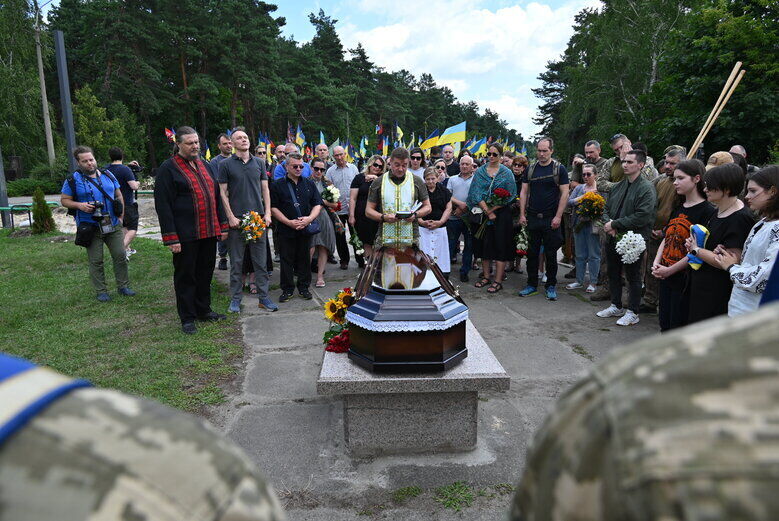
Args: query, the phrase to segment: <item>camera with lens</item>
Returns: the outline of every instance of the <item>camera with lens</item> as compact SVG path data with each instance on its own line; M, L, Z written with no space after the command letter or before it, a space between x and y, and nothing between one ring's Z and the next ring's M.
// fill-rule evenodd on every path
M94 211L92 214L94 221L100 226L101 232L105 234L113 232L113 226L111 220L110 214L102 212L104 207L103 202L97 201L93 201L89 203L94 207Z

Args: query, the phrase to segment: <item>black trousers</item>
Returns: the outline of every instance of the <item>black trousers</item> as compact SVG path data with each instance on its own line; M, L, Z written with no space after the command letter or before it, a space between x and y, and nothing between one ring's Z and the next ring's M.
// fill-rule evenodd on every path
M297 286L298 291L308 290L311 280L310 262L311 257L310 253L311 237L303 235L298 235L293 237L287 236L278 236L278 240L280 260L280 285L283 293L294 293L294 290ZM297 284L294 282L297 277Z
M216 237L181 243L181 253L173 254L174 276L174 286L178 313L182 323L193 322L197 317L201 317L211 312L211 283L213 275L216 256Z
M529 250L526 264L528 275L527 285L538 287L538 279L539 257L541 246L544 246L546 282L545 287L556 286L558 266L557 259L557 252L563 243L562 226L552 230L551 223L553 216L539 218L534 215L528 215L528 224Z
M336 240L336 248L338 253L340 264L348 264L350 256L349 251L349 247L345 233L341 234L337 233L335 234ZM349 234L353 235L356 233L353 227L348 222L348 214L343 215L338 215L338 217L344 225L344 228L348 226ZM360 267L364 266L364 256L355 254L355 259Z
M684 287L677 284L670 283L666 280L659 280L658 284L659 308L659 322L661 331L665 331L685 326L688 324L689 312L689 293L684 291Z
M628 308L638 315L641 298L642 282L642 267L646 251L644 251L639 259L635 262L631 264L622 264L621 257L615 250L616 240L610 237L607 241L606 251L607 257L607 267L609 283L609 288L611 296L611 303L617 307L622 309L622 274L624 270L627 281L628 289Z

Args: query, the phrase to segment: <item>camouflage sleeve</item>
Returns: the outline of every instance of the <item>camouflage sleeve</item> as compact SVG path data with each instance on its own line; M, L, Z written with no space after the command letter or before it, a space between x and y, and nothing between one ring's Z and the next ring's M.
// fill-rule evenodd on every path
M560 401L537 434L527 457L526 466L512 504L509 516L509 521L537 521L574 519L578 521L602 521L623 519L618 503L612 493L617 489L610 481L615 481L611 429L604 403L601 386L591 377L574 386Z
M598 171L596 175L596 184L598 192L605 194L610 192L612 187L617 183L611 182L611 167L615 159L616 158L609 158Z
M38 521L74 519L170 519L214 521L277 521L285 518L273 491L258 474L254 466L239 449L208 424L193 416L150 401L103 389L83 389L71 393L53 403L0 447L0 521L30 519Z

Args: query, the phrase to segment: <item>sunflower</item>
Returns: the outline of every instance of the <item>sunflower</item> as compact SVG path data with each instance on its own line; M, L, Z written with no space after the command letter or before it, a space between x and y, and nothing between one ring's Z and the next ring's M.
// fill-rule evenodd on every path
M334 318L340 311L341 307L339 302L334 299L330 299L325 302L324 306L325 316L329 321L335 321Z

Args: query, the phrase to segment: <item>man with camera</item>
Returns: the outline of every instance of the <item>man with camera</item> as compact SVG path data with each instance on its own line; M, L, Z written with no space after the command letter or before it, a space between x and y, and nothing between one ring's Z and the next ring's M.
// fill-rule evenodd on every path
M129 280L122 225L124 203L118 182L110 173L104 173L99 171L92 149L85 146L78 146L73 153L79 168L73 175L64 182L61 197L61 204L74 212L77 228L76 244L86 247L88 255L90 279L97 294L97 301L106 302L111 299L107 291L103 263L103 243L107 245L113 261L114 271L119 294L132 297L136 293L129 288Z

